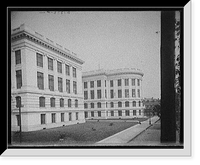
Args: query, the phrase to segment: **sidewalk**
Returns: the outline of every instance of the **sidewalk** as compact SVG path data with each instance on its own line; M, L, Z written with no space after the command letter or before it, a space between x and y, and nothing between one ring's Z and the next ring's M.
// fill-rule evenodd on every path
M129 128L118 133L111 136L96 143L96 145L108 145L125 144L130 142L130 145L133 140L134 139L143 132L151 126L150 124L149 126L149 120L148 120L141 122L141 124L138 124ZM159 117L155 116L151 118L151 123L153 124L159 120Z

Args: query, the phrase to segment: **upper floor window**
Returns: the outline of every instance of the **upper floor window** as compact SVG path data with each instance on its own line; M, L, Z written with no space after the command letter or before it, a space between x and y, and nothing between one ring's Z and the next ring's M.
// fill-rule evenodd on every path
M101 108L101 102L98 102L97 104L97 108Z
M70 66L69 65L65 65L66 73L66 75L70 76Z
M118 79L118 86L121 86L121 79Z
M125 89L125 98L128 98L129 96L129 89Z
M62 98L60 98L60 107L64 107L64 99Z
M101 90L97 90L97 99L101 99Z
M77 75L76 71L76 68L73 67L73 77L76 78L76 73Z
M21 88L22 84L22 71L21 70L17 70L16 73L16 77L17 89Z
M110 80L110 87L113 87L113 80Z
M113 108L114 107L114 103L112 102L110 102L110 107Z
M129 107L129 101L126 101L125 103L125 107Z
M49 83L49 87L50 91L54 91L54 76L52 75L48 75Z
M77 109L78 105L78 100L76 98L75 102L75 106Z
M118 107L122 107L122 102L118 102Z
M138 84L136 85L140 86L140 79L137 79Z
M43 67L43 55L42 55L38 53L36 53L37 59L37 66Z
M48 59L48 68L49 70L53 70L53 59L49 58Z
M66 79L66 92L69 93L70 93L70 80Z
M88 91L84 91L84 100L88 99Z
M90 81L90 88L94 88L94 81Z
M68 107L71 107L71 99L68 99Z
M97 87L101 87L101 80L97 80Z
M132 86L135 86L135 79L132 79Z
M87 87L87 82L84 82L84 89L88 88Z
M37 85L39 89L44 89L44 78L43 73L39 72L37 72Z
M15 59L16 65L19 64L21 64L21 50L17 50L16 52L15 50Z
M91 90L90 93L91 95L91 99L94 99L94 90Z
M87 109L88 108L88 104L86 103L84 103L84 109Z
M125 86L129 86L129 79L124 79L125 83Z
M110 90L110 98L114 98L114 90Z
M132 103L134 108L135 106L136 108L136 101L134 101Z
M55 107L55 98L51 97L53 98L50 98L50 105L51 107Z
M58 73L62 73L62 63L58 61L57 62L57 71Z
M77 82L75 81L73 81L73 93L76 94L77 94Z
M91 103L91 108L94 108L94 103Z
M62 78L58 77L58 90L59 92L63 92L63 83Z
M45 97L39 97L39 107L45 107Z
M140 97L140 89L138 89L138 97Z
M132 89L132 97L136 97L135 89Z

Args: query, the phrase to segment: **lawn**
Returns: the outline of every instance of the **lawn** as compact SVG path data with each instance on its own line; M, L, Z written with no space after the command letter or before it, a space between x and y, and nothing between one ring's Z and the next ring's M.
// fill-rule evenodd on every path
M95 121L88 121L85 123L67 126L60 127L49 129L30 132L23 132L22 135L22 145L78 145L93 144L116 133L135 125L139 123L137 121L129 122L131 121L127 122L126 121L125 119L123 123L122 120L120 122L116 121L109 122L107 121L99 121L101 122ZM18 145L19 143L19 133L13 133L12 140L12 145ZM145 120L147 119L142 119ZM59 140L62 139L64 140Z

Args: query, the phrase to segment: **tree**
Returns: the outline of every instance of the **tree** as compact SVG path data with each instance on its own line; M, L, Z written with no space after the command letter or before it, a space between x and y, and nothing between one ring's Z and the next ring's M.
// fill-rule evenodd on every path
M154 105L153 109L153 113L159 117L161 116L161 108L160 104L156 104L158 105Z

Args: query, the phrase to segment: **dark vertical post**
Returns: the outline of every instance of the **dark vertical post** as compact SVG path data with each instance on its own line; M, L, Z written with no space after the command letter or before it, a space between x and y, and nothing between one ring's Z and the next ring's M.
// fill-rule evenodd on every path
M161 142L176 142L176 132L175 101L175 91L174 87L175 69L174 63L175 41L175 11L161 11L161 92Z
M21 132L22 134L21 125L21 104L19 107L19 119L20 131L20 144L22 140Z

